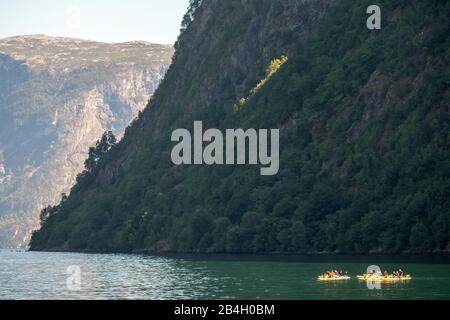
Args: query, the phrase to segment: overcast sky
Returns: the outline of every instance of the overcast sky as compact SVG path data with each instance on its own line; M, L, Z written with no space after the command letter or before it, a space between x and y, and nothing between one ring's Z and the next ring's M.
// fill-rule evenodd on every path
M182 18L187 9L189 0L0 0L0 38L18 35L43 34L54 36L74 37L91 40L109 42L122 42L134 40L143 40L151 42L168 44L174 43L179 33Z

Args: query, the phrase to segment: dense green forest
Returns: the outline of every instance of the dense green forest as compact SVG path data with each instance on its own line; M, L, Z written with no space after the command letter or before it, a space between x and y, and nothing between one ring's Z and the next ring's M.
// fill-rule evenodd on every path
M116 144L113 138L107 135L91 151L86 167L69 195L59 205L42 213L42 229L33 234L31 250L75 250L119 252L161 252L254 253L277 252L309 253L326 252L358 253L441 252L449 250L450 215L450 30L449 26L450 2L443 0L379 0L382 13L382 30L367 30L366 25L368 1L341 0L331 1L294 1L288 0L232 1L204 0L194 2L184 20L172 66L148 107L128 129L122 141ZM280 170L277 176L261 176L256 166L175 166L170 162L171 132L177 128L192 128L193 120L202 120L207 128L280 128Z

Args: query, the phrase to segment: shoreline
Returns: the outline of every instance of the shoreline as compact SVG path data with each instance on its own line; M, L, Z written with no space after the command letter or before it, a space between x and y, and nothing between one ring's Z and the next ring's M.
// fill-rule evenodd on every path
M351 257L408 257L415 258L450 257L450 251L448 250L432 252L424 252L420 253L416 252L402 252L396 253L374 252L363 253L341 252L308 252L304 253L298 252L272 252L250 253L214 253L192 252L160 251L144 250L124 251L114 250L110 251L106 250L77 250L73 249L69 250L63 249L47 249L43 250L35 249L10 249L13 250L22 250L28 252L66 253L95 254L103 254L144 255L150 256L173 257L179 256L204 257L208 256L213 257L223 256L224 257L230 256L263 257L307 257L338 257L340 258Z

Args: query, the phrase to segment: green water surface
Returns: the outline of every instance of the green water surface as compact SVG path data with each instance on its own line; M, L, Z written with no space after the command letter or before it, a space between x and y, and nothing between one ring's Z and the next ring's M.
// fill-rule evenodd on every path
M446 257L383 257L379 256L361 257L326 256L314 257L292 256L246 256L242 255L210 256L206 255L196 256L177 255L163 256L57 253L39 253L5 250L0 252L0 299L178 299L277 299L296 300L331 299L450 299L450 259ZM392 270L401 268L413 277L412 281L398 283L384 284L376 288L356 279L356 275L364 273L369 265L378 265L383 270ZM317 282L317 276L330 268L347 271L353 278L342 282ZM69 266L79 266L81 287L75 291L67 289Z

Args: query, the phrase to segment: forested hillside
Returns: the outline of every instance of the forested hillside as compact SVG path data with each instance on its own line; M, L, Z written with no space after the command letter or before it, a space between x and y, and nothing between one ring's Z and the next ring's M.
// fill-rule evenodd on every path
M365 253L370 252L443 252L449 250L450 208L450 117L449 111L450 53L449 26L450 2L441 0L396 1L378 0L382 13L382 30L366 29L366 10L372 1L338 0L334 1L262 0L204 0L201 4L195 0L185 19L172 65L149 106L129 128L119 145L104 141L98 144L70 196L43 216L43 227L32 236L31 250L115 251L240 253L285 252L311 253L324 252ZM194 120L202 120L205 128L280 128L280 170L277 176L261 176L256 166L174 166L170 160L172 130L179 128L192 128Z

